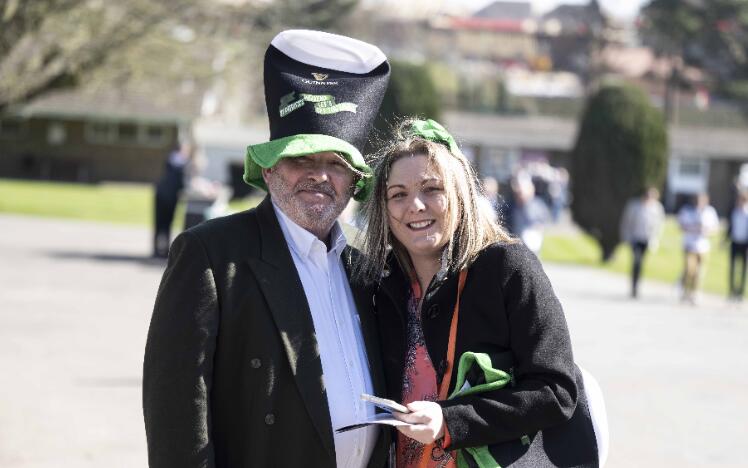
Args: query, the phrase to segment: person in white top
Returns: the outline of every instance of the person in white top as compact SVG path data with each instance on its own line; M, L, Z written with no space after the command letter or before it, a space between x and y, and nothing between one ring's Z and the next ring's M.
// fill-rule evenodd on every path
M372 188L372 173L361 153L387 86L390 68L383 53L375 46L350 38L317 31L289 30L275 36L265 55L265 93L271 140L247 147L244 181L269 193L257 208L195 225L175 238L156 300L147 339L143 376L143 405L150 468L252 468L256 467L385 468L390 436L379 426L339 433L335 430L374 417L375 408L361 399L361 394L384 394L384 380L371 294L348 281L350 267L359 253L348 245L337 219L351 198L362 202Z
M633 259L632 268L632 283L631 296L635 299L638 295L638 286L643 260L648 249L656 250L659 236L661 232L664 219L664 210L662 205L659 201L659 192L655 187L650 187L642 195L631 200L627 203L622 216L620 230L621 239L631 246Z
M683 295L682 300L691 304L695 303L695 297L698 287L705 256L710 251L710 243L709 236L715 232L719 226L719 221L716 211L709 203L709 197L705 192L696 195L693 203L685 205L678 213L678 221L683 233L684 263L684 272L682 278Z
M729 286L729 299L739 302L743 300L746 281L746 262L748 250L748 193L744 192L740 192L737 197L736 205L732 211L729 220L727 235L730 245ZM740 265L740 274L739 278L735 273L739 263Z

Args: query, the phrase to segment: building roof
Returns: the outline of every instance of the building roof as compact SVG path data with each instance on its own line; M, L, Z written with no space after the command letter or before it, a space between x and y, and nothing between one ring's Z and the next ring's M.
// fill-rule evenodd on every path
M26 117L93 118L100 119L127 120L143 122L176 123L189 121L197 114L197 110L192 110L187 102L183 102L177 105L159 101L151 96L134 92L124 93L109 90L93 92L88 92L81 90L72 90L53 93L42 96L16 110L16 113Z
M463 17L454 17L448 19L448 24L452 29L473 30L482 30L498 32L526 32L527 22L510 19L497 19L485 18Z
M570 151L574 146L578 129L578 121L558 117L536 116L508 116L459 112L447 112L444 119L445 126L452 132L460 144L477 144L483 146L506 148L537 149L553 151ZM684 159L722 159L748 161L748 131L744 128L723 128L671 126L669 130L671 154Z
M560 28L562 34L583 35L589 34L590 28L594 26L601 27L605 24L605 20L599 8L591 5L560 5L544 15L541 19L545 22L552 20L558 21Z
M471 16L474 18L479 18L501 20L511 20L520 21L532 18L532 11L530 2L520 1L496 1L477 11Z

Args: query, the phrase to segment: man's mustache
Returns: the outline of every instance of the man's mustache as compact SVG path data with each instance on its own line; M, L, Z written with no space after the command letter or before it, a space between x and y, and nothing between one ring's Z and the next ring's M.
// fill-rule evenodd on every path
M295 192L304 191L314 191L322 193L334 198L337 194L335 190L331 184L327 182L316 183L308 182L302 182L297 184L295 188Z

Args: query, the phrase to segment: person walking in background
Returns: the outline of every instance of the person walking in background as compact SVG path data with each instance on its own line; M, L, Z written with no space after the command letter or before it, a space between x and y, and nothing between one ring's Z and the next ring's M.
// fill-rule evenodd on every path
M499 190L499 184L495 177L487 176L481 179L481 186L483 190L483 196L480 202L490 206L491 211L495 214L494 221L499 221L502 214L501 210L503 202Z
M730 243L729 286L729 295L728 299L738 302L743 301L746 279L746 258L748 250L748 192L740 191L737 197L736 204L732 211L728 221L728 228L726 236ZM739 271L739 277L735 274L740 262Z
M552 221L555 223L559 222L562 214L568 203L568 196L569 174L566 168L557 168L554 173L548 188L550 199L550 206Z
M349 284L349 270L359 252L349 246L337 218L351 199L364 200L372 185L371 171L361 153L387 87L390 67L383 53L373 45L346 37L317 31L295 30L279 32L266 51L264 65L265 100L270 124L270 141L247 147L244 181L269 193L255 209L206 221L180 234L174 241L156 298L147 339L143 369L143 407L150 468L252 468L256 467L385 468L390 436L377 426L338 434L335 429L375 415L374 408L359 399L362 393L383 393L385 387L371 296Z
M154 222L155 226L153 244L153 256L159 258L166 258L171 244L171 227L180 193L184 189L185 169L190 159L192 149L190 143L182 143L179 147L172 151L166 161L163 173L155 185Z
M683 233L684 263L684 272L682 278L682 300L695 305L698 286L705 257L710 249L710 241L708 237L718 229L719 221L716 211L709 203L709 196L705 193L701 193L695 196L693 202L682 207L678 214L678 221Z
M511 181L512 196L507 209L506 226L510 232L520 238L531 251L537 255L542 247L543 237L543 227L549 220L550 214L546 205L540 198L535 196L535 188L529 175L521 171L513 177Z
M623 241L629 244L632 250L631 297L635 299L638 295L638 286L644 257L648 249L656 250L664 219L664 209L659 200L659 191L653 187L649 187L642 195L630 200L625 206L620 225L620 235Z

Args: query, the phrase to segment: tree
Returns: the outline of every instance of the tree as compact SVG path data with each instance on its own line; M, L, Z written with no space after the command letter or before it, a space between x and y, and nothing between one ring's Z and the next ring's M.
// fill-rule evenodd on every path
M699 67L704 69L715 79L715 87L728 95L748 99L748 94L744 95L740 92L748 90L748 0L651 0L642 10L641 31L647 43L654 47L659 53L671 59L674 64L666 94L666 115L670 109L670 96L680 83L680 68L682 63Z
M267 44L266 38L286 27L330 28L356 5L357 0L321 0L310 2L295 0L248 0L230 4L213 0L131 0L119 2L103 0L0 0L0 112L13 105L23 104L46 93L60 89L74 87L91 78L93 73L99 73L119 87L132 80L160 80L173 86L175 77L209 81L213 74L222 72L225 66L214 70L212 61L229 49L228 56L241 58L261 54L257 47Z
M630 85L604 85L588 102L580 124L580 130L572 154L571 174L572 178L572 214L575 221L598 242L602 251L602 261L608 261L619 240L619 220L627 200L642 193L649 186L660 187L664 180L667 161L667 132L662 114L650 104L648 97L640 90Z
M14 104L25 102L52 90L74 86L83 74L102 65L110 53L136 41L147 33L161 21L173 14L172 8L177 10L189 0L173 0L169 2L153 2L142 0L127 2L111 2L80 0L0 0L0 110Z
M390 60L391 70L390 81L374 125L374 139L385 142L389 140L394 126L401 118L410 116L439 120L441 115L441 105L439 95L427 66L404 61ZM377 148L369 148L370 151ZM379 145L376 142L373 146Z

